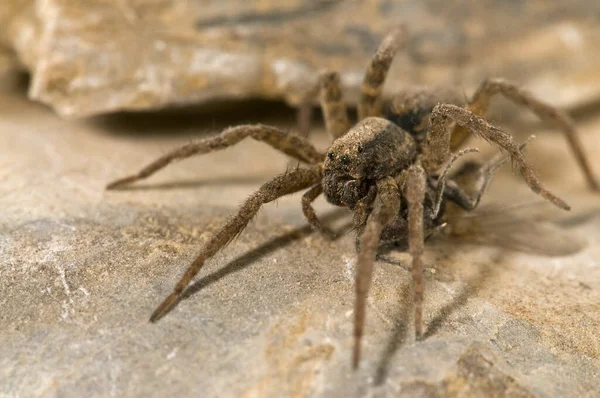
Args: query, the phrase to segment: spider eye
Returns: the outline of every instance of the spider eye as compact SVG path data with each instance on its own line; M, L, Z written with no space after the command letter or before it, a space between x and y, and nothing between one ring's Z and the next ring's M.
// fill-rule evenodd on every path
M333 152L329 152L328 151L327 156L330 160L333 160L334 158L334 154Z
M341 158L341 160L342 164L346 164L350 163L350 157L347 155L343 155Z
M357 148L357 152L360 153L364 150L364 148L362 144L359 144Z

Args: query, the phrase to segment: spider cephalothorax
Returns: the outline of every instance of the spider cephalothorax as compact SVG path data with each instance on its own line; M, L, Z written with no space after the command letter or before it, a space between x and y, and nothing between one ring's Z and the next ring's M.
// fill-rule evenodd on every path
M183 275L172 292L151 315L151 321L156 321L170 310L206 261L240 233L263 205L291 193L306 190L302 198L302 209L309 223L327 237L335 236L316 216L312 203L322 193L331 204L347 207L353 211L358 246L353 365L358 366L368 292L370 287L374 260L381 243L407 244L412 258L416 336L422 336L422 302L423 298L422 259L424 240L444 223L444 206L450 201L468 212L476 208L495 169L502 163L494 160L480 167L469 164L455 173L448 172L454 161L475 149L457 150L470 135L477 135L505 151L533 191L560 208L569 210L568 205L543 187L512 136L482 118L488 108L491 97L498 93L530 109L541 118L552 122L564 131L590 182L597 188L597 183L584 156L572 123L567 115L535 98L515 85L502 80L486 80L466 104L441 89L401 92L385 104L381 96L383 83L395 53L403 41L403 29L396 29L384 39L371 61L364 78L358 110L359 121L351 127L343 100L339 76L335 73L325 72L320 79L320 99L326 125L333 142L325 154L320 153L307 139L271 126L247 125L232 127L213 137L186 145L158 159L136 174L111 183L107 188L115 188L147 177L176 159L223 149L249 137L262 141L308 165L285 173L266 183L245 201L236 215L208 241L198 257Z
M414 162L417 154L417 146L412 137L395 124L383 118L370 117L360 121L343 136L335 140L328 150L324 165L323 189L325 196L330 203L341 206L346 206L353 210L359 200L364 198L367 194L370 186L374 185L377 180L385 176L396 174L405 169Z

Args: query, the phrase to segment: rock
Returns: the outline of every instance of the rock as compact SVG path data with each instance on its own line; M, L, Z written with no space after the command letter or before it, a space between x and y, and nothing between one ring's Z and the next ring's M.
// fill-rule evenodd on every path
M0 48L0 76L8 75L11 72L13 72L17 65L17 62L14 56L10 50L5 48Z
M22 65L19 61L17 55L14 50L15 45L18 41L18 37L14 36L13 27L21 25L25 29L25 24L22 18L22 14L32 14L33 8L33 0L5 0L0 10L0 74L5 76L14 71L23 69Z
M191 2L174 2L170 0L60 0L16 1L8 1L17 12L4 14L8 28L3 34L33 77L29 97L47 104L63 117L81 117L124 110L139 110L225 99L256 98L281 99L296 106L313 86L319 69L327 68L341 71L348 103L355 103L366 62L385 33L395 24L406 21L411 33L407 50L396 59L387 89L391 92L415 84L442 85L461 85L470 93L485 77L504 77L524 84L536 94L557 105L575 107L599 98L600 84L596 73L600 58L600 3L592 0L580 0L563 3L486 1L475 4L471 2L405 1L350 2L330 1L271 3L236 0Z
M235 108L236 112L131 114L66 122L14 91L0 93L0 209L0 396L67 396L338 397L359 396L390 397L439 396L594 397L600 390L600 212L597 194L587 190L562 137L538 130L538 141L526 153L539 170L542 180L574 206L571 214L553 210L557 224L571 235L579 235L589 243L581 252L560 258L511 251L499 246L479 246L449 242L443 237L428 242L425 261L425 339L416 343L412 335L411 273L407 254L392 253L376 262L373 289L369 300L363 358L359 372L351 371L354 241L351 233L332 243L311 232L302 216L298 194L278 200L276 205L267 205L243 233L205 266L185 299L161 321L151 325L147 319L207 239L237 210L240 202L271 176L286 170L288 159L265 145L249 141L222 152L181 162L126 191L104 192L105 183L188 141L206 124L218 129L247 119L284 125L294 114L278 108L276 120L266 116L271 110ZM506 204L530 202L534 195L508 168L496 176L484 200ZM596 169L600 166L600 148L595 145L600 118L590 117L579 127ZM316 211L337 229L349 223L349 216L318 200ZM321 127L312 137L323 148L328 141Z

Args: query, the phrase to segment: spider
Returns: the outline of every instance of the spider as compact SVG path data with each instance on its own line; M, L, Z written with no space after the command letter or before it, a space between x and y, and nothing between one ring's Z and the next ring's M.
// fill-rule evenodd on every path
M339 75L334 72L323 72L319 79L320 102L327 130L334 143L322 154L304 137L267 125L242 125L228 128L218 135L185 145L156 160L137 173L110 183L106 189L117 188L148 177L174 160L223 149L236 144L247 137L264 142L306 165L279 175L263 185L244 202L238 212L206 244L175 286L173 291L156 309L150 317L151 323L159 320L177 303L183 292L207 261L243 231L262 205L298 191L307 190L302 197L302 210L309 224L328 238L335 238L335 233L319 221L311 203L322 194L332 204L353 210L358 252L355 289L353 368L358 368L366 311L366 302L372 279L373 267L377 252L382 243L393 242L407 246L412 258L412 266L415 336L420 339L423 334L423 266L422 257L425 239L443 227L446 204L453 203L466 212L476 208L494 171L507 160L511 160L532 190L561 209L571 209L564 201L543 187L521 150L525 146L516 144L511 135L483 119L493 96L499 93L518 104L529 108L541 118L552 122L564 131L592 187L597 189L598 185L583 154L572 122L567 115L535 98L515 85L503 80L486 80L466 104L453 90L420 89L402 92L386 102L382 96L383 84L395 54L405 43L406 32L404 27L398 27L386 36L371 59L363 81L358 108L358 122L351 126L343 100ZM454 153L470 135L480 136L507 153L508 158L500 162L493 160L484 165L466 164L455 173L448 172L458 158L477 149L467 149ZM474 182L469 186L459 185L467 176Z

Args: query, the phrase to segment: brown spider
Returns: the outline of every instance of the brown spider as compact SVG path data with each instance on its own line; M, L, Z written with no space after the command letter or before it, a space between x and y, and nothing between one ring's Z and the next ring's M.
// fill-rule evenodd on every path
M263 205L283 196L307 189L301 200L303 212L311 226L331 238L335 234L319 221L311 204L322 192L330 203L351 209L354 213L358 252L354 333L353 368L358 367L368 291L371 284L374 259L381 243L394 242L407 245L412 258L416 337L422 336L422 302L423 298L422 259L425 238L444 226L444 207L449 200L468 212L476 207L494 170L504 162L493 161L483 166L466 165L453 175L448 173L451 165L459 156L477 149L467 149L450 156L472 133L496 145L506 152L532 190L560 208L569 210L569 206L542 186L529 163L511 136L481 117L488 108L491 97L498 93L530 109L540 117L554 123L564 131L592 187L598 187L584 156L571 121L564 113L539 101L513 84L500 80L486 80L467 104L462 103L459 96L448 90L420 90L401 93L385 104L382 98L382 87L394 55L404 40L404 28L398 28L385 38L372 58L363 82L358 110L358 122L351 127L342 97L338 73L324 73L320 79L320 101L328 131L334 141L324 155L304 138L267 125L244 125L228 128L219 135L183 146L153 162L136 174L108 184L108 190L146 178L172 161L229 147L248 137L264 142L309 166L288 171L265 184L245 201L238 212L206 245L175 286L173 293L162 302L150 317L152 323L164 316L180 298L183 292L205 263L240 233ZM457 183L470 175L475 183L465 187ZM472 198L467 192L476 191Z

